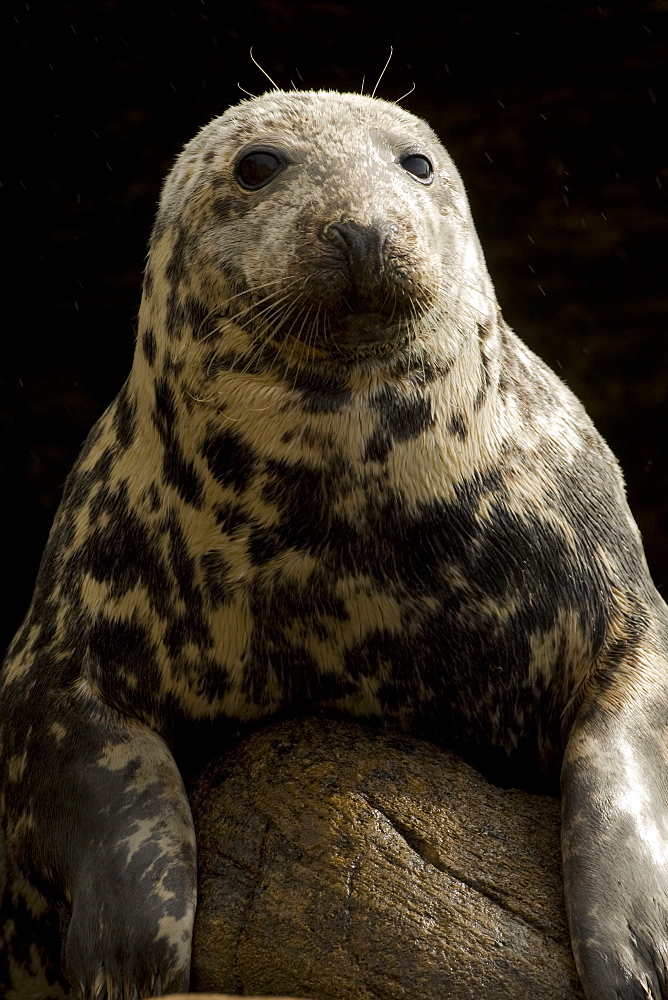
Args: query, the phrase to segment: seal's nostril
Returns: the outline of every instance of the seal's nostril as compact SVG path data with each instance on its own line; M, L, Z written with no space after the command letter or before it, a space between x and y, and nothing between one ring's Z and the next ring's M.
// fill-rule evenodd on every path
M344 253L352 270L368 267L369 262L382 265L383 251L388 226L375 224L364 225L351 220L333 222L327 225L324 230L324 237Z
M346 253L350 250L350 242L345 223L332 223L325 227L324 234L325 238Z

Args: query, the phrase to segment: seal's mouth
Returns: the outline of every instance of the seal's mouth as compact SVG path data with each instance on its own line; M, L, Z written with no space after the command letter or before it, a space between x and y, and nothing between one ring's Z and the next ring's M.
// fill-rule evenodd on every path
M344 348L354 348L358 346L389 344L397 339L399 324L391 316L377 311L357 311L331 317L328 326L329 338L338 346Z
M291 362L299 364L306 358L310 364L319 361L345 365L374 360L387 359L406 349L415 336L404 317L376 311L358 311L352 312L320 315L318 323L310 326L305 335L301 329L285 331L288 335L274 339L274 345ZM301 344L301 349L295 349L297 344Z

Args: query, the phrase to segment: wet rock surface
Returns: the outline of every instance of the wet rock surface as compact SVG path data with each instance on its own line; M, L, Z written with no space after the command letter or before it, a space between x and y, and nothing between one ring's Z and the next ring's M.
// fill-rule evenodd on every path
M277 724L256 733L207 769L194 794L193 807L198 827L200 895L195 935L193 988L235 994L285 995L323 1000L402 1000L406 997L509 1000L574 1000L582 998L574 966L563 905L559 847L559 804L555 799L495 787L454 755L421 741L336 720L310 719Z

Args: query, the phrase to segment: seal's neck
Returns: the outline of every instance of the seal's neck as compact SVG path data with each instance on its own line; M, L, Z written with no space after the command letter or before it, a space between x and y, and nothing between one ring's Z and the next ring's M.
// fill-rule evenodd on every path
M456 330L457 335L438 340L439 331L428 331L404 355L354 364L327 363L309 367L303 359L271 353L254 343L248 330L222 319L211 336L197 338L197 318L183 309L178 337L157 326L161 319L148 299L142 307L135 360L127 391L137 411L138 441L129 461L145 463L147 469L161 460L163 473L183 494L199 482L210 503L218 483L224 491L238 489L248 472L289 464L331 475L333 491L343 476L349 489L381 482L413 504L447 496L459 483L496 462L505 431L499 407L499 345L502 332L499 319Z

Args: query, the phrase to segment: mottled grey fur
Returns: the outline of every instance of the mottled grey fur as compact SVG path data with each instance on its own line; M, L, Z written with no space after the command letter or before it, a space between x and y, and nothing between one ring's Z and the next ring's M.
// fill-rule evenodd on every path
M193 731L318 707L381 718L459 749L486 767L521 782L563 779L565 887L578 966L589 1000L666 995L667 913L666 742L668 612L652 585L615 460L573 395L512 333L501 318L457 170L429 127L394 105L357 95L275 92L242 104L209 124L185 147L164 187L146 271L135 360L129 380L91 433L66 485L26 620L10 650L0 682L2 805L9 852L31 884L69 913L64 969L78 997L148 994L187 986L195 895L195 846L189 807L175 759L186 764ZM275 176L253 191L239 184L239 161L259 146L281 165ZM416 177L406 157L427 157L434 179ZM17 982L17 967L0 959L0 982Z

